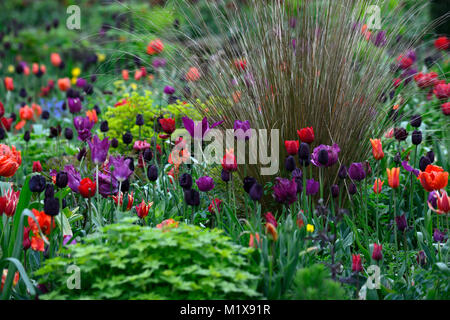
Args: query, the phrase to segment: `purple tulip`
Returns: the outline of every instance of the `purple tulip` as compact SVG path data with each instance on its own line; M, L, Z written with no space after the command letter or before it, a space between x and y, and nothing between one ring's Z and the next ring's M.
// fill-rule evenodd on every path
M164 91L165 94L170 95L174 94L175 92L175 88L174 88L171 86L165 86Z
M163 68L166 64L166 60L163 58L154 58L152 62L152 66L156 69Z
M372 41L376 47L381 47L385 46L387 42L386 35L386 31L382 30L380 30L372 40Z
M439 229L435 228L433 234L433 241L438 242L445 242L446 235L445 232L441 232Z
M119 183L118 182L111 174L108 170L104 169L104 172L99 172L99 184L98 189L99 187L99 192L103 197L107 198L108 196L117 194L118 190Z
M88 141L88 144L90 148L91 152L91 158L93 162L97 165L103 163L106 159L108 152L110 144L110 143L107 136L102 140L99 139L97 135L91 140L93 141Z
M214 186L214 181L211 177L207 176L205 176L198 178L196 181L196 183L200 191L205 192L207 192L213 189L215 185Z
M80 112L82 108L81 100L78 98L67 98L68 105L69 111L73 114Z
M84 88L87 84L87 81L86 80L82 78L78 78L76 82L76 86L80 88Z
M133 172L129 167L130 163L130 159L126 159L122 156L116 156L118 157L110 156L109 161L109 168L112 172L113 177L120 182L122 182L128 179L129 177ZM111 167L115 168L112 171Z
M63 240L63 245L72 244L72 245L77 244L77 242L73 236L74 235L64 235Z
M223 120L218 122L213 123L210 127L209 123L206 117L200 122L199 121L196 125L194 121L194 120L187 117L183 117L182 119L184 127L188 131L192 138L197 139L203 139L203 138L209 131L209 130L218 126L224 122Z
M73 165L67 165L64 167L64 171L67 173L68 177L68 185L73 192L78 193L79 193L78 188L80 184L81 180L81 174L75 169Z
M364 168L364 164L362 163L352 163L349 168L348 170L348 174L351 179L356 181L360 181L364 179L365 179L366 175Z
M428 204L429 202L431 206L435 209L437 209L437 203L438 193L435 191L433 191L429 193L428 200Z
M407 223L405 214L403 214L403 215L395 217L395 221L397 225L398 230L402 232L406 230L407 226Z
M337 144L333 144L332 146L324 145L320 145L313 150L312 158L311 161L315 166L320 167L329 167L335 164L338 160L338 154L341 150ZM319 161L319 154L322 150L326 150L328 153L328 161L326 165L322 165Z
M409 165L408 160L407 162L406 160L401 163L403 168L407 171L410 172L411 172L417 177L419 176L420 172L419 170L415 169Z
M82 141L86 141L91 138L91 130L93 127L95 123L92 121L90 121L89 117L84 117L78 116L74 118L73 122L78 134L78 139Z
M273 187L273 194L277 202L282 203L289 205L293 203L297 200L297 184L294 179L291 180L283 178L277 177L275 180L275 184Z
M247 120L243 121L237 120L235 120L234 125L234 130L235 138L238 140L247 140L251 137L250 122Z
M314 180L315 179L309 179L311 180L307 180L306 185L306 194L309 195L316 195L319 190L319 182Z

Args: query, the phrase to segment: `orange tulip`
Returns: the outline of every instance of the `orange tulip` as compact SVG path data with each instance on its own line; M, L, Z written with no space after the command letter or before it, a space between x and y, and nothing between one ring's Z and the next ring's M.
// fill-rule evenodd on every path
M261 247L261 242L260 238L259 233L255 233L254 235L252 234L250 234L249 247L256 248Z
M33 103L32 105L32 109L34 114L36 117L37 119L42 113L42 108L37 104Z
M16 129L14 130L20 130L25 126L26 122L25 120L22 120L20 121L16 124L14 128Z
M7 91L13 91L14 89L14 83L13 78L9 77L5 77L4 80L4 84Z
M164 48L164 46L163 42L159 39L155 39L150 42L147 47L147 54L152 55L157 54L162 52Z
M55 67L59 67L60 66L62 61L60 55L57 53L52 53L50 57L50 60L53 66L54 65Z
M188 71L185 76L186 81L190 82L194 82L200 79L200 73L198 69L194 67L191 67Z
M376 194L377 194L381 193L382 187L384 183L385 182L380 179L376 179L374 183L373 189Z
M430 192L434 190L438 190L443 189L447 186L449 173L444 171L441 167L433 165L428 165L423 173L421 171L418 177L424 189Z
M127 81L128 79L129 81L129 71L125 69L123 69L122 72L122 76L123 80Z
M277 241L278 235L276 228L272 223L266 223L266 233L270 235L273 240L273 241Z
M9 177L13 176L21 164L22 159L21 158L21 152L17 150L14 145L10 147L6 145L0 144L0 176Z
M171 228L176 228L179 226L179 222L174 220L175 219L170 218L163 221L159 224L158 223L156 227L159 229L162 229L163 231L167 231Z
M53 221L53 225L51 229L51 216L48 215L43 212L45 211L39 211L35 209L32 209L32 212L36 219L38 223L38 224L30 217L28 217L28 223L31 228L32 231L35 236L40 236L39 229L40 228L43 234L50 235L51 231L55 228L55 221Z
M21 120L32 120L34 115L33 109L29 107L27 106L29 105L26 105L19 109L19 115Z
M36 75L39 71L39 65L37 63L33 63L32 66L32 73Z
M57 83L60 90L62 91L66 91L71 87L71 83L69 78L65 77L67 78L64 78L58 79Z
M88 110L86 111L86 115L89 119L92 122L97 123L98 121L97 113L95 109L91 109L93 110Z
M396 167L395 167L391 169L388 168L386 169L388 177L388 183L391 188L395 188L394 189L399 187L399 178L400 168Z
M380 160L384 157L384 153L382 148L382 144L380 139L370 139L370 141L372 145L372 151L373 155L376 160Z

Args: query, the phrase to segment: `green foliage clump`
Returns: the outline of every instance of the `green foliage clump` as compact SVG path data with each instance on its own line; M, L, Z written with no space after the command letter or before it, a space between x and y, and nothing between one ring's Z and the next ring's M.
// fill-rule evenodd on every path
M35 274L40 277L39 282L51 285L50 292L41 298L46 299L238 299L255 298L259 296L255 290L257 269L249 263L248 258L253 249L236 245L218 229L209 230L194 226L181 224L178 228L163 231L157 228L143 227L130 223L132 219L104 227L100 232L88 236L83 243L71 246L64 252L66 255L51 259ZM67 283L71 283L72 273L65 271L71 264L80 267L80 289L68 289Z
M156 125L156 121L159 116L175 118L178 128L181 124L181 118L188 114L190 118L199 119L199 114L191 104L184 104L180 100L176 104L160 106L156 104L151 91L146 90L143 95L134 90L131 94L125 93L122 98L127 100L127 103L114 107L109 107L105 113L104 119L108 121L110 131L108 133L111 138L117 138L119 141L119 147L124 147L121 137L127 131L131 132L136 141L139 136L139 127L135 123L137 114L142 114L144 118L144 125L141 129L141 140L150 139L154 136L154 130Z
M294 283L293 298L299 300L342 300L345 296L345 290L335 281L331 280L329 272L323 264L315 264L310 267L299 269L295 277Z

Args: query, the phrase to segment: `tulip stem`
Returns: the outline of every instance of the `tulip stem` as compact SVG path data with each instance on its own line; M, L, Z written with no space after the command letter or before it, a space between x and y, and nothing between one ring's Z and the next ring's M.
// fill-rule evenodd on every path
M413 174L411 171L410 176L410 184L411 182L410 191L409 201L410 209L410 213L412 222L414 229L414 234L417 234L416 229L415 218L413 202L414 185L413 180ZM415 148L413 162L413 167L414 169L416 163L417 151L418 147L416 144Z
M119 181L119 187L118 194L117 207L117 211L119 211L121 196L121 189L122 181Z

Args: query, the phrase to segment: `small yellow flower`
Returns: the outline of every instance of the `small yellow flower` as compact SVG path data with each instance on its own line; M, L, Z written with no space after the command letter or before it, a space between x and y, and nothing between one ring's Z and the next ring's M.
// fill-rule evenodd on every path
M74 86L76 84L77 80L76 76L75 78L74 76L71 80L71 82Z
M9 65L8 68L8 72L10 73L14 73L15 69L16 68L12 65Z
M135 83L131 83L130 86L132 90L136 90L137 89L137 85Z
M77 78L81 73L81 69L77 67L75 68L73 68L71 74L72 72L72 76L75 78Z
M98 62L103 62L105 60L106 56L106 55L101 53L97 53Z
M308 232L313 233L314 231L314 225L308 224L307 225L306 229L307 231Z

